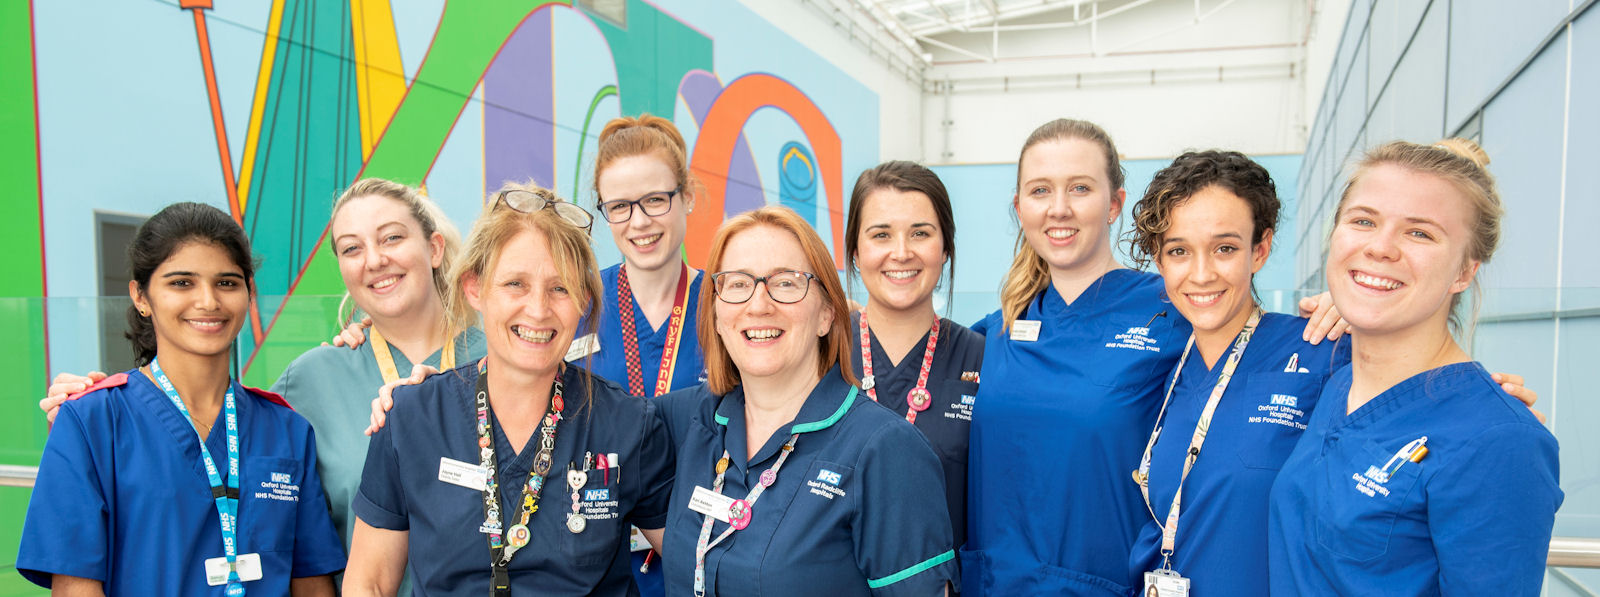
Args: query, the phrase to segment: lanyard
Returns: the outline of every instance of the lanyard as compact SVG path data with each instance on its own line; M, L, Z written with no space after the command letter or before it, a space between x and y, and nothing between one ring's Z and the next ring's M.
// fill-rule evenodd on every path
M922 360L916 386L907 393L908 408L905 420L914 424L919 412L927 409L931 402L931 395L926 388L939 335L940 321L936 318L932 325ZM875 381L867 313L864 307L860 312L859 323L863 373L862 386L874 402L878 401L875 389Z
M686 318L686 306L690 273L687 265L683 264L668 325L668 333L664 344L653 396L659 396L670 391L683 329ZM634 298L624 265L619 268L618 281L618 302L630 394L645 397L633 306Z
M226 592L231 597L238 597L245 593L237 569L238 530L236 525L239 500L240 450L237 410L231 381L224 397L224 412L229 473L225 484L202 438L199 444L201 461L206 472L219 516L224 552L229 568ZM152 359L150 366L152 376L172 403L185 418L192 420L192 416L169 379L162 370L157 359Z
M491 594L497 597L510 596L510 584L508 564L517 551L528 544L532 534L527 525L531 517L538 509L538 504L545 477L550 469L557 428L562 419L564 386L558 372L553 384L550 403L540 428L540 447L522 491L518 522L510 528L502 542L498 487L492 425L488 400L487 372L480 360L480 375L476 385L475 399L477 411L478 443L481 457L480 464L486 472L485 483L482 493L485 515L484 530L488 531L488 539L491 552L492 580Z
M1193 433L1177 488L1164 524L1161 552L1163 556L1163 569L1170 569L1170 557L1174 552L1184 482L1195 464L1207 435L1214 413L1261 318L1262 310L1256 308L1237 337L1217 381L1206 403ZM1155 426L1145 449L1140 469L1134 475L1141 488L1147 508L1155 516L1149 497L1148 486L1148 473L1152 450L1162 431L1162 423L1179 376L1194 345L1194 334L1191 335L1170 382Z
M753 515L753 506L768 487L774 484L779 470L791 453L800 434L792 435L782 447L778 458L771 467L761 473L758 484L741 500L734 500L729 507L730 518L728 528L711 541L710 534L716 518L708 514L703 515L703 524L697 541L694 586L695 596L702 597L705 592L705 557L709 550L727 539L733 532L747 527ZM730 455L726 450L716 464L717 473L713 483L712 491L720 495L724 484L725 475L730 463Z
M380 372L386 384L392 383L400 378L389 346L375 325L370 332L370 340ZM455 362L455 342L453 338L447 340L443 348L440 363L440 370L449 370L454 368Z

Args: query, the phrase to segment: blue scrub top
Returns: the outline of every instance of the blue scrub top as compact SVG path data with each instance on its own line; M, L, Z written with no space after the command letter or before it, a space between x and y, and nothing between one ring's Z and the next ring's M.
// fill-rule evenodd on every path
M831 597L902 595L934 596L957 575L939 462L926 439L902 418L859 393L850 397L851 388L833 366L812 391L791 425L778 429L749 460L742 387L720 397L702 386L658 398L668 430L679 450L664 550L666 583L669 595L692 595L696 545L704 517L687 506L695 487L712 487L716 464L726 449L730 456L723 494L742 499L777 458L782 446L793 433L801 434L775 480L754 505L750 524L710 550L705 561L706 595L741 596L827 595ZM712 538L729 527L719 521L713 525Z
M556 434L552 466L529 526L533 538L528 547L516 552L508 567L513 590L517 594L638 595L629 572L628 543L629 523L649 530L663 527L674 458L654 406L642 398L627 396L621 388L571 365L564 370L566 412ZM408 556L417 595L480 595L488 593L491 577L488 537L477 530L484 521L482 492L438 480L442 457L474 465L480 463L474 394L478 373L474 362L395 391L395 405L384 428L372 437L360 489L351 508L361 520L377 528L409 531ZM536 432L518 454L496 421L494 435L502 518L511 520L520 510L520 494L538 450ZM588 525L582 533L570 533L565 524L572 502L566 478L569 463L581 463L586 453L619 455L609 473L591 469L579 497ZM585 388L592 384L592 403L583 399Z
M972 410L978 390L978 382L962 380L963 373L978 374L982 365L984 337L948 319L941 319L940 332L926 388L933 396L929 408L918 413L915 427L922 432L934 449L943 470L946 487L946 501L950 514L955 545L959 547L965 542L968 439ZM900 363L893 365L869 325L876 391L880 403L904 418L909 406L906 396L916 386L927 341L927 333L907 352ZM859 379L863 374L859 333L852 333L851 362ZM859 312L852 314L850 329L859 331Z
M617 292L617 280L621 264L600 271L604 289L596 335L600 346L588 361L581 358L572 361L587 368L596 375L615 382L627 392L627 368ZM705 274L691 271L695 278L690 281L686 309L686 316L671 384L673 390L694 386L704 381L704 356L697 337L698 303ZM652 328L641 307L633 300L635 332L638 343L642 378L646 394L653 392L660 369L662 353L668 334L670 320L664 320L658 328ZM579 329L585 329L586 323L580 323Z
M964 595L1125 595L1130 589L1127 580L1128 557L1136 535L1149 516L1131 472L1137 468L1161 402L1166 376L1174 367L1191 327L1163 296L1163 281L1154 274L1119 268L1103 275L1069 305L1052 285L1031 302L1018 319L1042 321L1037 341L1012 340L998 311L972 328L985 334L983 382L976 400L970 437L967 545L961 555Z
M143 594L224 595L225 586L207 586L204 561L224 555L218 511L200 456L201 441L192 424L145 374L136 370L120 374L79 399L63 403L46 444L24 526L16 567L31 582L49 588L54 573L102 581L106 595ZM344 553L326 509L321 482L315 468L316 450L311 425L287 407L270 401L277 396L234 384L240 443L240 486L238 554L259 553L263 579L242 583L249 595L287 595L292 578L328 575L344 569ZM227 435L220 416L205 443L224 480L228 477Z
M1333 374L1300 442L1289 456L1270 495L1269 560L1274 595L1537 595L1542 583L1555 514L1562 501L1557 440L1519 401L1504 392L1477 362L1465 362L1429 370L1396 384L1350 414L1345 413L1353 372L1349 366ZM1425 435L1428 454L1419 462L1408 462L1385 478L1380 469L1408 443Z
M1201 453L1186 481L1172 568L1192 581L1190 597L1267 597L1267 505L1273 481L1306 426L1329 375L1349 363L1349 338L1312 345L1301 338L1308 319L1268 312L1262 318L1213 417ZM1192 351L1174 389L1161 434L1152 451L1149 481L1150 506L1164 522L1176 491L1193 432L1226 361L1226 351L1209 370L1197 348ZM1129 558L1130 582L1141 583L1143 573L1161 567L1162 525L1148 514Z

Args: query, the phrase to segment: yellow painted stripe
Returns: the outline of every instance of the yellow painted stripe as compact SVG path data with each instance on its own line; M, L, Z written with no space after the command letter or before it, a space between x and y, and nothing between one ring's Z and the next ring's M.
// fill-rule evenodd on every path
M275 0L272 6L265 37L258 77L240 168L237 193L240 213L244 213L245 208L248 204L250 187L257 148L260 140L262 122L266 100L272 80L272 70L280 34L284 0Z
M351 0L353 43L356 61L357 92L363 160L369 159L374 146L404 97L407 90L390 0Z

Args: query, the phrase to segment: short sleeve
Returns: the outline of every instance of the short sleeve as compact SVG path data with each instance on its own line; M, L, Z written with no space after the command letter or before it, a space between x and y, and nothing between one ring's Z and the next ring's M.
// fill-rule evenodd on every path
M90 438L109 436L108 430L90 434L79 414L79 404L70 402L63 404L45 446L28 508L15 568L28 580L48 589L55 574L86 578L105 582L109 580L110 559L107 550L111 535L110 506L107 499L108 488L100 466L107 455L97 454Z
M333 527L319 473L315 465L317 454L313 430L306 426L306 432L301 440L304 454L302 470L306 471L301 490L301 498L297 504L295 544L291 574L294 578L313 577L336 573L345 568L345 554L340 536Z
M1542 583L1555 514L1564 498L1559 486L1558 450L1555 438L1539 425L1518 422L1491 427L1463 447L1453 459L1454 465L1433 477L1428 484L1428 524L1439 563L1441 592L1450 595L1504 595L1537 593Z
M917 595L924 596L937 594L947 582L958 583L953 548L953 538L940 465L928 442L913 426L896 421L880 429L867 443L855 467L861 476L857 505L852 522L856 563L866 577L873 596Z
M388 424L373 435L370 441L358 491L351 504L351 509L360 520L376 528L401 531L409 530L409 516L405 500L394 437L396 428L401 424L399 408L389 414ZM414 386L396 388L394 397L397 404L408 398L405 394L416 391Z
M642 529L658 529L665 527L674 477L676 449L669 443L666 426L662 418L655 413L657 409L653 403L647 402L639 448L635 456L641 491L633 511L629 517L629 522Z

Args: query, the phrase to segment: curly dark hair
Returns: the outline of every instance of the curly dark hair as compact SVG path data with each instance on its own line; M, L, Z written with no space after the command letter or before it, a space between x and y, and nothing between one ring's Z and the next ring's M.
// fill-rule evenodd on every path
M1216 185L1245 200L1251 209L1253 217L1252 245L1261 242L1267 230L1276 229L1281 204L1277 196L1274 182L1266 169L1239 152L1219 150L1187 151L1156 174L1143 196L1132 208L1133 228L1128 232L1129 253L1140 267L1145 267L1158 257L1165 233L1171 228L1171 214L1174 209L1205 188Z

